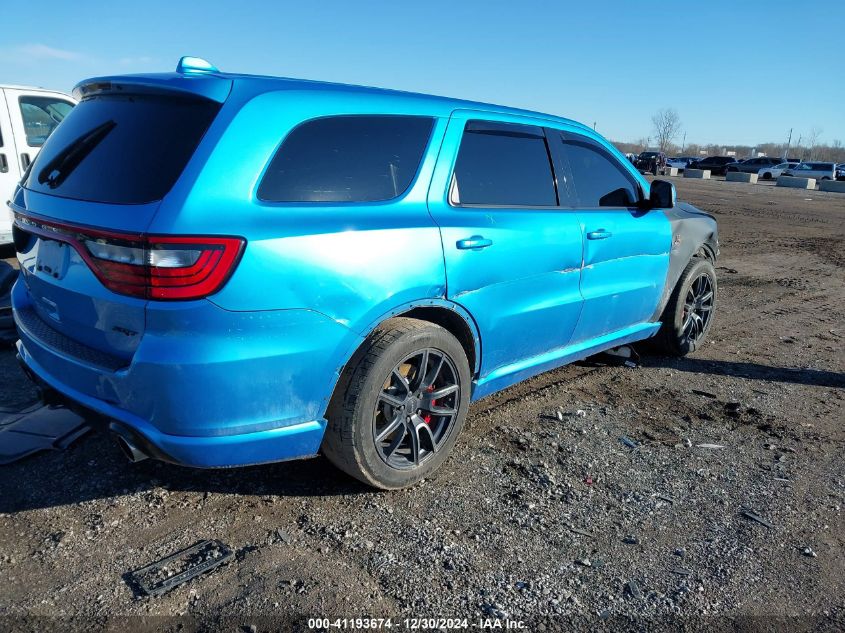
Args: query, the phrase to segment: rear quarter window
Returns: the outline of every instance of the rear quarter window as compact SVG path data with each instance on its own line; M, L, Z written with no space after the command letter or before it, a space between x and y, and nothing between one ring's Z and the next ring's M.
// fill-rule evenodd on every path
M320 118L304 122L288 134L272 159L260 183L257 194L260 200L271 202L308 203L379 202L395 199L405 193L415 177L431 135L434 119L430 117L389 115L350 115Z

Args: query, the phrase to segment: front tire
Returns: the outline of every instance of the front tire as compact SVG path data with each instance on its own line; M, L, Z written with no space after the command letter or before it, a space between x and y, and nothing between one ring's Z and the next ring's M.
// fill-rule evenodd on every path
M430 476L442 466L452 449L465 422L470 398L470 371L466 355L459 341L444 328L428 322L407 318L394 318L379 326L350 360L333 397L327 414L328 424L322 447L323 453L338 468L368 485L384 490L404 488Z
M700 258L693 258L683 272L673 292L661 318L661 327L654 341L662 351L670 355L681 357L693 352L701 346L713 323L717 294L717 281L714 267L710 261Z

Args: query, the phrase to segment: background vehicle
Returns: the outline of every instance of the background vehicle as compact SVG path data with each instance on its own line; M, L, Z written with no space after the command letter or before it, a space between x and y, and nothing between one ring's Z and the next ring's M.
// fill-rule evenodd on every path
M840 181L845 180L845 163L841 163L837 165L836 172L836 180Z
M836 164L831 162L803 162L783 172L783 175L805 178L813 178L817 180L834 180L836 177Z
M652 170L654 160L658 160L658 166L666 163L666 157L663 152L655 151L644 151L639 154L635 162L636 168L642 173Z
M726 172L759 173L760 169L767 167L773 167L781 162L781 158L767 157L759 157L745 160L727 165Z
M710 170L711 175L725 175L727 167L737 162L735 158L730 156L711 156L694 162L688 167L691 169L695 169Z
M766 180L776 179L786 170L796 166L798 162L784 162L773 166L767 166L762 168L758 171L758 175L761 179Z
M14 240L22 273L12 292L20 358L30 373L62 398L101 414L133 460L149 456L197 467L234 466L324 454L339 468L373 486L398 489L430 475L445 461L461 430L470 402L535 375L608 348L650 338L668 354L683 355L698 348L712 324L717 292L714 264L719 249L715 219L676 200L671 183L645 180L611 144L590 128L566 119L484 104L362 87L220 73L205 61L182 60L175 73L91 79L76 88L85 97L50 138L15 197Z
M37 155L47 138L76 102L70 97L58 92L29 87L0 85L0 245L11 242L11 216L5 202L10 199L17 184L31 162Z
M677 157L673 158L669 158L666 164L670 167L678 168L679 173L685 171L683 170L696 160L695 158L691 157Z

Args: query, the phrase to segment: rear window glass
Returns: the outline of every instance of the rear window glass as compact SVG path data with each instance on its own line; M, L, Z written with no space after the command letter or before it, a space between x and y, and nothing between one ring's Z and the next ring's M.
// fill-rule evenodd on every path
M453 202L464 205L511 206L557 206L557 198L546 141L541 128L522 125L469 121L465 129L455 167L452 197Z
M27 189L69 198L108 203L137 204L161 200L178 178L220 108L220 104L202 99L167 96L102 95L86 99L73 108L47 141L32 166L25 184Z
M270 164L258 190L258 198L271 202L371 202L391 200L400 196L408 189L417 171L431 133L433 121L431 117L355 115L329 117L311 120L299 125L286 137Z

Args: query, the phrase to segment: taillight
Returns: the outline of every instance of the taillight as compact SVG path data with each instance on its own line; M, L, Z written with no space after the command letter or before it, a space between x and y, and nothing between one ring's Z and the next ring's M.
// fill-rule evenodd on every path
M62 241L73 245L104 286L117 293L144 298L163 300L185 300L205 297L218 291L234 271L245 245L244 238L211 236L131 235L108 232L39 220L18 214L16 219L19 226L44 238Z

